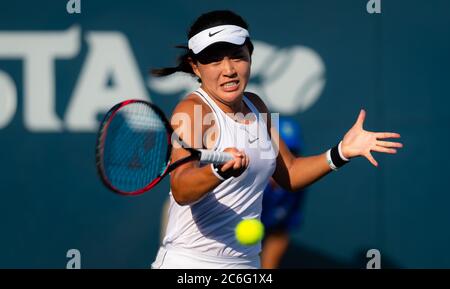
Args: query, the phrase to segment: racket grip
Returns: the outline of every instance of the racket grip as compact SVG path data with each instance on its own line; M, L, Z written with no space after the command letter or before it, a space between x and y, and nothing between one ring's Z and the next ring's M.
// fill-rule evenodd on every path
M220 152L200 149L201 156L200 157L200 162L212 163L217 164L222 164L227 162L228 161L233 159L233 158L232 154L225 152Z

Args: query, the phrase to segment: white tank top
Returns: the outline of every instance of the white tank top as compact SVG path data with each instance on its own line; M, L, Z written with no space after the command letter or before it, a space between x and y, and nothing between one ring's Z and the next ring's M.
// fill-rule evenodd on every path
M245 103L257 117L257 121L247 124L238 123L220 109L204 90L200 88L194 92L210 107L216 118L219 128L219 135L213 149L220 152L229 147L235 147L239 149L244 149L250 160L248 168L238 177L232 177L224 181L217 187L193 204L183 206L177 205L170 191L170 202L166 232L162 245L168 248L172 247L189 250L194 253L206 254L211 256L230 257L252 257L258 255L261 249L261 245L247 246L240 245L235 238L235 227L242 220L248 218L260 218L262 207L263 192L275 169L276 164L275 153L267 131L267 127L265 122L254 105L244 96L243 99Z

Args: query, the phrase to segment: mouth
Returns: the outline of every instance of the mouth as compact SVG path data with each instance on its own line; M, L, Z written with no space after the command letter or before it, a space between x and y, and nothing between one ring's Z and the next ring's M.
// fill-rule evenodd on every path
M227 82L226 82L220 85L226 93L227 92L231 92L237 90L239 87L239 80L232 80Z

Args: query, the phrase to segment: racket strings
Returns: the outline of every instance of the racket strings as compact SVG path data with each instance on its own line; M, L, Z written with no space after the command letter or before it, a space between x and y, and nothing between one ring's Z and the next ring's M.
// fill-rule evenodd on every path
M119 109L111 120L105 140L104 165L106 175L113 186L123 191L130 192L143 188L155 179L161 175L167 164L167 157L168 143L166 130L163 122L157 113L149 106L143 103L131 103Z

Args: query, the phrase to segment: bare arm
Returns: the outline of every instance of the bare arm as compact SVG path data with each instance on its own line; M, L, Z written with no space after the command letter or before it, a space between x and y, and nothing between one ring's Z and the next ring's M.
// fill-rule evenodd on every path
M282 187L290 191L294 191L307 186L313 183L329 173L331 169L327 161L326 152L321 154L307 157L295 157L289 150L283 140L279 137L276 128L272 127L270 121L270 117L268 117L268 125L273 144L278 149L278 153L275 171L273 175L274 180ZM361 110L357 120L351 129L345 135L342 141L341 150L343 156L349 159L353 157L362 156L366 157L374 166L378 165L370 151L375 151L384 153L395 154L396 152L395 148L401 148L403 144L395 142L383 141L378 139L391 138L398 138L401 136L396 133L381 133L365 131L363 127L365 116L365 111ZM257 106L260 111L269 113L267 108L258 96L251 94L251 99Z
M324 153L317 155L305 157L295 157L290 151L287 146L281 138L279 138L279 152L277 157L276 168L273 177L278 184L285 189L290 191L294 191L307 186L313 183L330 172L331 169L327 162L326 153ZM278 136L278 133L275 128L271 128L272 139L276 140ZM277 145L275 141L273 145Z
M326 154L324 153L318 155L305 157L295 157L290 151L286 144L279 136L277 129L278 128L272 127L270 114L267 118L267 123L273 146L278 152L275 171L272 177L280 186L289 191L295 191L316 181L331 171L326 158ZM250 93L245 93L260 112L270 113L263 101L256 95L251 93Z
M170 173L170 182L172 194L176 202L181 205L186 205L194 202L198 200L216 187L222 182L213 172L210 165L200 166L199 161L191 161L179 167ZM173 113L171 123L176 133L190 146L194 148L203 148L203 136L206 130L213 125L202 125L202 129L197 132L194 128L194 122L203 123L202 119L194 119L194 106L202 106L202 117L209 112L209 108L205 107L200 101L192 97L189 97L178 104ZM229 172L233 175L238 175L243 172L248 164L248 159L243 153L239 152L235 149L231 148L225 151L231 152L236 158L228 162L222 167L222 172ZM170 161L174 162L187 156L190 154L186 149L173 147Z

